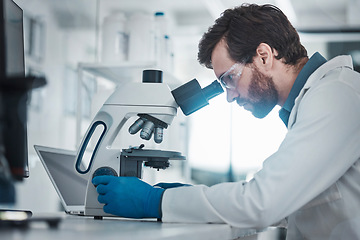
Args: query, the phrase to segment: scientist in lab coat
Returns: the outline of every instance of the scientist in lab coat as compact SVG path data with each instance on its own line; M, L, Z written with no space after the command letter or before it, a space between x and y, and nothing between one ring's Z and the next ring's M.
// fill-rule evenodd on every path
M288 132L278 151L265 160L262 169L248 182L223 183L208 187L203 185L187 186L168 184L164 183L154 187L136 178L128 177L99 176L93 179L99 194L98 201L105 204L104 211L116 215L135 218L158 217L164 222L209 223L224 223L241 228L261 228L276 224L285 219L287 223L287 239L360 239L360 74L353 69L351 56L338 56L328 61L317 52L309 58L305 49L301 44L297 33L286 17L277 7L270 5L243 5L225 11L203 36L200 42L198 58L200 63L213 70L218 79L226 89L228 102L235 102L258 118L264 118L277 104L282 107L279 113L281 119L288 128Z

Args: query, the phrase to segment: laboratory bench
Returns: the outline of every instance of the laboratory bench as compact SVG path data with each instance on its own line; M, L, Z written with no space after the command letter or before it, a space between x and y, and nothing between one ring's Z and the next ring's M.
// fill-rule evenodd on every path
M260 238L261 234L272 235L277 235L276 230L271 228L263 230L245 229L238 229L225 224L196 224L174 223L164 223L160 222L155 219L143 219L139 220L120 218L104 218L100 220L89 217L69 215L65 214L49 215L38 215L34 214L33 219L26 226L6 227L0 227L0 239L13 240L37 240L41 239L62 240L66 239L87 240L99 239L114 240L128 239L135 240L149 240L154 239L159 240L163 239L170 240L195 240L204 239L208 240L233 239L253 240L258 239L279 239L277 238ZM58 224L49 224L49 222L43 220L59 219Z

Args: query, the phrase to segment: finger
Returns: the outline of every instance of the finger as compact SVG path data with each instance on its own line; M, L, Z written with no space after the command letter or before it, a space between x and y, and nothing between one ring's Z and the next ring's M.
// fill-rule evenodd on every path
M92 179L92 183L95 185L103 184L106 185L114 178L114 176L108 175L104 175L100 176L97 176Z
M108 192L108 188L107 185L99 184L96 188L96 190L99 194L103 195L107 193Z
M106 195L99 195L98 198L98 202L100 203L107 204L108 203Z
M107 213L113 214L112 209L108 204L105 204L103 207L104 212Z

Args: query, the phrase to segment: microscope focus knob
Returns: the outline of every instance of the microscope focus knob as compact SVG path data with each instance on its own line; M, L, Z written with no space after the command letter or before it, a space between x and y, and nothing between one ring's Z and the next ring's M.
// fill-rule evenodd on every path
M101 167L97 169L96 169L93 174L92 178L97 177L95 176L109 175L114 176L118 176L117 172L112 168L110 167Z

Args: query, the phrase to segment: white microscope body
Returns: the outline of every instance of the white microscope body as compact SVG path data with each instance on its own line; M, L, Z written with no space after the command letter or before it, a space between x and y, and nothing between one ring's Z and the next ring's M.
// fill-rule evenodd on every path
M85 215L94 216L112 216L103 212L103 205L97 201L98 194L92 182L93 174L97 169L106 167L115 171L116 175L120 177L120 150L111 148L113 143L120 130L129 118L138 114L147 114L160 120L169 125L170 125L173 119L176 115L178 106L174 99L168 86L163 83L135 83L131 82L120 86L108 99L96 115L90 125L78 151L76 167L79 173L88 175L88 181L85 202ZM88 169L84 170L80 167L85 150L95 129L101 125L103 130L92 155Z
M150 166L159 169L164 169L169 166L167 160L172 159L185 160L181 153L157 150L127 149L120 150L112 148L113 143L119 132L130 117L139 116L147 121L154 122L155 129L161 129L156 137L154 137L155 142L159 143L162 138L162 129L170 125L177 113L177 108L180 107L186 116L209 104L208 100L223 92L221 85L216 81L202 89L196 79L193 80L171 91L168 86L160 81L155 83L139 83L129 82L119 86L117 90L110 96L95 116L86 133L78 150L76 158L76 169L79 173L87 175L88 181L85 199L85 215L100 218L104 216L114 216L103 212L103 205L98 202L98 194L95 187L92 183L93 177L99 175L130 176L135 176L141 178L141 170L143 160L146 166ZM99 126L102 131L98 139L87 169L82 168L84 153L95 131ZM155 70L147 70L146 74L158 74ZM133 129L129 129L129 133L134 133ZM143 129L145 129L146 122ZM147 140L150 138L143 138Z

